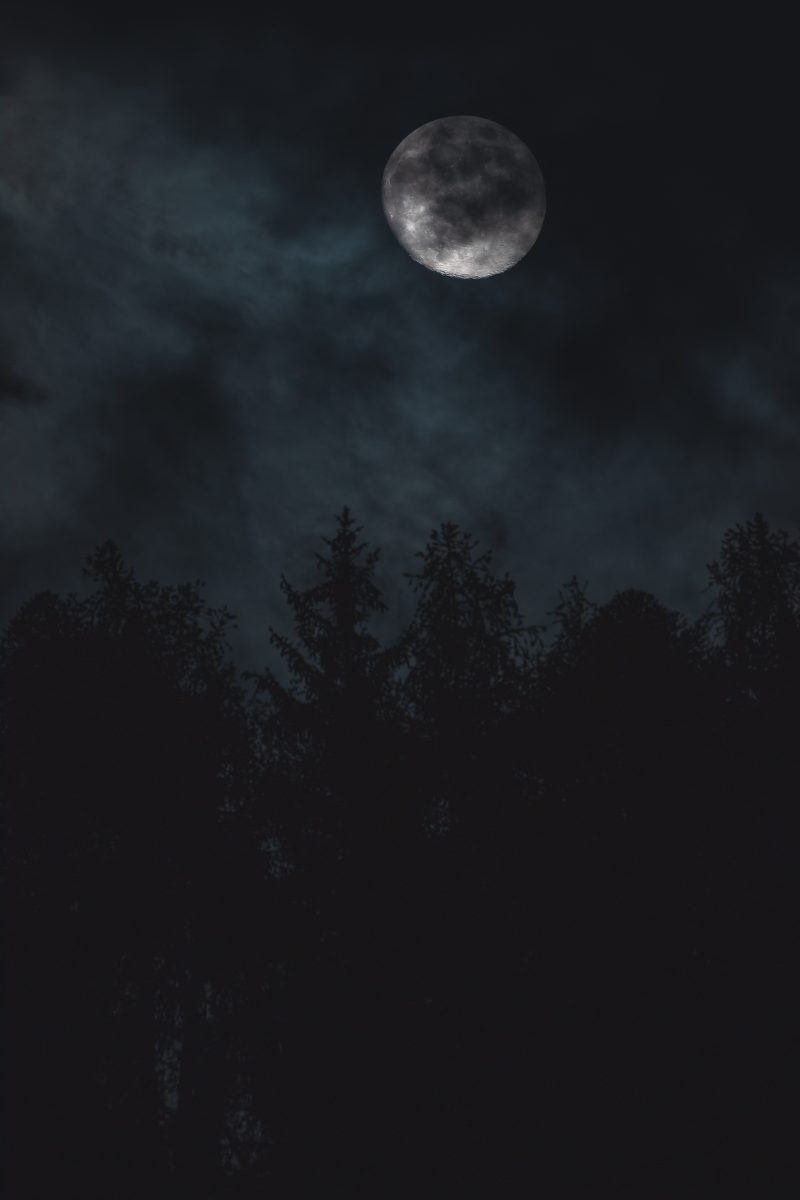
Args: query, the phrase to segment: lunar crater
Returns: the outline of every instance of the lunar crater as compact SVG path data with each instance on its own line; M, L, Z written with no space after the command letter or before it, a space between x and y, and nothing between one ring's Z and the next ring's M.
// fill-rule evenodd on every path
M388 224L399 242L416 262L441 274L463 278L484 278L510 269L528 253L541 232L546 207L544 181L539 165L530 150L515 134L488 119L469 116L440 118L416 129L397 146L385 167L382 184L383 205Z

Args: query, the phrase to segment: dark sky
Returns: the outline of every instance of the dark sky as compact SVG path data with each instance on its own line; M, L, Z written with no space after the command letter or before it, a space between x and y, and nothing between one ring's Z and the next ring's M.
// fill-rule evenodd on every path
M167 581L204 577L211 601L228 603L242 618L242 660L262 658L267 620L285 624L279 574L302 581L335 513L347 502L383 552L390 589L435 525L451 517L475 534L518 581L523 608L532 621L543 619L563 581L576 572L599 600L625 585L645 587L690 612L703 607L704 568L726 528L760 510L777 526L800 526L799 260L796 67L791 32L755 10L739 25L647 9L634 25L608 12L586 21L572 8L560 25L487 6L481 14L387 5L364 10L301 7L257 19L239 7L76 10L31 3L4 11L0 71L0 561L4 618L34 589L78 587L84 555L111 536L137 571ZM425 121L465 112L505 124L531 147L545 175L549 212L532 253L507 274L472 282L438 276L413 263L390 234L379 200L382 168L398 141ZM397 613L409 601L391 590Z

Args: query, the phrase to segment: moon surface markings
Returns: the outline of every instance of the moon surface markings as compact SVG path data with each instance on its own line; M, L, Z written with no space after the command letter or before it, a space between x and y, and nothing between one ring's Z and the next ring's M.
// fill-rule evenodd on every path
M434 120L412 132L396 148L383 171L382 200L388 224L402 246L416 262L439 273L460 278L482 278L506 271L527 254L540 234L546 207L544 181L539 166L529 148L513 133L496 123L480 117L456 116Z

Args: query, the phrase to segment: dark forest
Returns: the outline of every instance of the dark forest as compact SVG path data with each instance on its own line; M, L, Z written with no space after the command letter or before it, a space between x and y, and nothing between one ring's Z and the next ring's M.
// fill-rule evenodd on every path
M793 1194L790 1150L796 1128L798 875L797 732L800 709L800 540L758 515L727 530L707 571L707 610L690 620L641 589L622 590L600 603L576 576L537 625L521 614L514 583L469 533L451 521L434 530L408 571L414 617L390 645L376 631L387 605L377 580L378 550L345 507L301 583L282 578L288 635L272 629L273 669L241 672L228 645L233 613L207 606L203 584L142 582L110 541L89 556L83 593L33 595L7 624L0 651L5 993L6 1195L16 1200L418 1195L695 1197Z

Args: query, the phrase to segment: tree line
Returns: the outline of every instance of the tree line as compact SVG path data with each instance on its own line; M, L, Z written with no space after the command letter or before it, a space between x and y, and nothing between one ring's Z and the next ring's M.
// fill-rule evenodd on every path
M4 926L4 1093L8 1196L81 1198L309 1196L405 1192L577 1196L604 1191L708 1197L744 1183L763 1194L786 1195L794 1121L798 867L797 736L800 711L800 539L756 516L728 530L708 571L708 611L691 621L647 592L628 588L599 604L576 578L565 584L545 625L525 622L512 580L452 521L434 530L407 579L417 605L407 628L388 645L374 632L387 603L377 581L378 555L345 507L306 587L281 580L293 633L269 632L287 673L238 671L228 643L233 614L207 606L202 585L141 582L111 542L88 558L89 595L36 594L7 625L0 648Z

